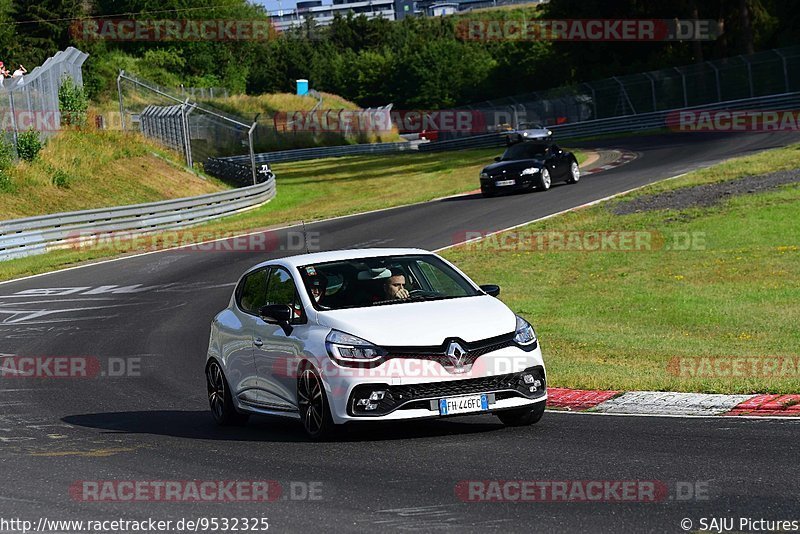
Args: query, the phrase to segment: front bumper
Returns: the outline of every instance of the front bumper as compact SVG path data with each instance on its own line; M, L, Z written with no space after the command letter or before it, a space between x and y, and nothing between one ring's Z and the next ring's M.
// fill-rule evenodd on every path
M481 190L487 192L493 193L514 192L529 188L538 175L538 174L524 176L518 175L507 176L506 175L480 179ZM511 181L513 180L513 184L505 185L497 185L498 182Z
M477 394L486 394L488 398L488 411L474 412L480 414L534 405L547 399L546 374L539 347L527 352L514 346L505 349L479 357L467 372L454 374L435 362L428 362L425 368L434 372L423 376L404 376L383 368L391 362L356 376L329 376L324 378L333 422L401 420L440 417L437 402L441 399ZM374 391L383 391L385 396L377 402L378 407L369 411L355 405L358 401ZM532 375L537 383L526 383L523 377L527 374Z
M468 395L485 394L489 396L489 410L498 409L497 404L507 399L538 400L546 396L546 386L543 366L535 366L516 373L453 381L393 386L388 384L362 384L352 389L348 403L348 416L373 418L386 416L398 411L411 410L429 410L433 416L439 415L438 403L439 399ZM357 405L359 400L368 398L375 389L381 391L384 395L382 399L373 403L377 408L368 411L362 406ZM536 385L525 383L523 376L533 376Z

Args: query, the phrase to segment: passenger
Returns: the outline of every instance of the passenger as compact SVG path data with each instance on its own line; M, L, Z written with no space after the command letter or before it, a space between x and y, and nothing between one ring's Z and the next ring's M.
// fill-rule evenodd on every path
M310 294L315 303L319 303L325 294L327 284L327 280L322 276L314 276L309 278L309 284Z

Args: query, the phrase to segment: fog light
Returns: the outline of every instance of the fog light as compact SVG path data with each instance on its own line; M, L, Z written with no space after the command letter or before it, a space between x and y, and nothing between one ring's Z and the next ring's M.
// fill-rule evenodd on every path
M524 379L525 384L535 384L533 375L529 374L527 374L523 376L523 381ZM541 384L537 384L537 386L539 385Z
M374 410L379 406L376 404L370 403L366 405L366 410Z
M383 391L373 391L370 396L369 399L371 401L378 401L383 400L385 396L385 392Z
M537 389L537 387L535 386L530 386L529 391L531 392L535 392Z
M369 403L369 399L358 399L357 403L356 401L356 406L367 406Z
M538 388L539 387L542 385L540 379L539 381L538 379L534 381L534 386Z

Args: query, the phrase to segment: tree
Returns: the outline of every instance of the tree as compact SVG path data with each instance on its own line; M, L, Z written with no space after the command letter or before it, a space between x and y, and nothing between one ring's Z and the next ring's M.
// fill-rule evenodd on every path
M11 15L16 27L16 38L11 48L16 62L34 66L40 64L48 57L70 45L71 39L69 29L72 22L85 15L83 0L40 0L34 1L18 0L11 3Z

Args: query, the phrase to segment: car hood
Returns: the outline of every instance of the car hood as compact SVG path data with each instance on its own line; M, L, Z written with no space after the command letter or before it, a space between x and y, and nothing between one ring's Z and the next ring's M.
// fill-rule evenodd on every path
M509 172L518 172L526 168L533 167L537 167L541 168L544 164L543 160L539 159L526 159L524 160L513 160L496 162L484 168L483 172L494 175L500 174L504 171Z
M380 346L439 346L448 338L459 338L466 342L473 342L513 332L516 325L515 314L497 298L486 295L425 302L413 302L319 312L318 319L321 325L336 329L362 338Z

